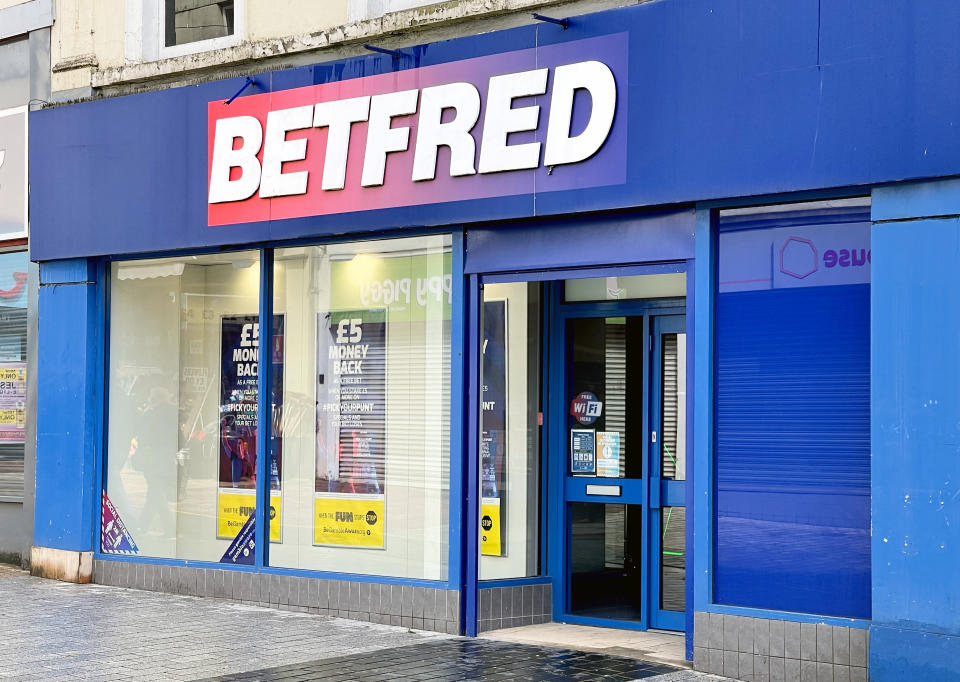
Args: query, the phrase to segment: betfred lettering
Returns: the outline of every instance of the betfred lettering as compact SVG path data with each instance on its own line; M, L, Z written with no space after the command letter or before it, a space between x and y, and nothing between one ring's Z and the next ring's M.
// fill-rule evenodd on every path
M457 82L430 87L327 101L268 111L265 127L257 117L245 115L217 119L211 151L208 204L244 201L259 192L260 199L307 194L310 173L306 170L284 172L283 164L306 160L310 152L306 138L288 139L288 133L311 128L325 128L327 135L320 192L336 192L345 189L353 123L367 123L360 187L375 187L385 184L387 155L409 151L412 130L416 135L411 180L418 183L436 178L439 147L450 149L449 176L456 177L530 169L540 166L541 141L509 144L510 135L541 130L540 104L523 102L527 98L547 95L549 68L542 68L489 77L486 90L486 102L479 150L472 131L480 123L481 93L473 83ZM613 124L617 95L613 71L600 61L586 60L553 68L553 85L542 153L546 167L582 162L597 152L606 140ZM570 136L575 95L578 90L589 92L592 103L589 119L577 135ZM393 120L418 114L415 125L404 125ZM454 112L448 121L441 120L445 111Z

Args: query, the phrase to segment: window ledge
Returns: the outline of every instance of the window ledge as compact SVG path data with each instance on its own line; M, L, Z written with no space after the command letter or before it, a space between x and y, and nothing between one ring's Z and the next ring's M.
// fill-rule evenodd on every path
M286 37L245 42L238 45L146 62L94 70L92 76L92 86L97 89L158 78L182 76L222 66L229 66L265 58L302 53L397 34L415 28L435 27L473 19L481 15L488 17L542 6L542 0L466 0L462 2L449 1L423 7L390 13L378 18L358 21L317 32ZM609 3L615 6L629 3L621 2Z

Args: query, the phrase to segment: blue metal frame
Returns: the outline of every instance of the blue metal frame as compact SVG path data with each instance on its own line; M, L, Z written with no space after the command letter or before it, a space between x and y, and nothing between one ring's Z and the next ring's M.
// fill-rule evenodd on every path
M662 479L662 430L660 426L662 415L662 400L661 396L662 370L660 359L662 351L662 335L668 333L684 333L686 328L684 315L653 316L651 367L649 386L650 417L651 421L650 430L658 432L658 439L655 447L651 444L648 460L649 468L648 482L650 493L648 508L648 533L650 548L650 560L647 565L650 602L649 615L651 627L675 630L685 630L685 613L660 609L663 507L686 506L685 492L688 486L687 481L668 480Z
M259 333L258 362L257 443L255 525L255 564L257 568L269 565L269 549L270 502L269 465L272 424L272 352L274 250L269 248L260 249Z
M469 636L476 636L479 610L478 578L479 570L479 480L480 458L479 448L480 420L480 382L481 358L479 345L481 334L481 292L479 277L471 274L467 280L467 305L466 310L468 331L465 353L468 364L465 408L466 412L465 481L462 498L465 502L462 535L464 561L461 606L461 628Z
M548 300L552 319L549 335L554 341L550 354L546 381L549 385L548 428L550 444L546 451L546 462L556 483L546 488L553 514L548 527L548 535L555 539L560 551L555 548L551 558L551 574L554 580L553 601L554 619L577 624L644 630L653 626L651 604L654 593L654 582L648 578L641 596L641 621L614 620L575 615L569 612L569 569L570 541L568 503L578 501L600 503L641 504L643 533L641 562L646 574L653 575L649 531L653 518L650 508L651 473L652 467L649 438L642 438L645 477L641 479L618 479L614 482L622 488L620 497L587 496L583 490L588 482L597 482L591 477L573 477L568 475L566 439L566 384L568 371L566 353L566 321L586 317L643 316L643 337L650 338L650 316L672 315L681 316L687 311L684 299L609 301L590 303L563 303L561 285L551 285ZM643 352L643 372L645 391L651 386L650 352ZM642 434L650 431L651 410L644 408ZM619 275L650 273L641 268L623 268ZM684 629L683 613L667 626ZM671 265L671 272L686 271L686 263ZM668 624L659 622L660 628Z
M447 585L452 589L463 590L462 580L464 555L461 539L463 535L463 504L464 476L465 434L468 430L464 428L466 385L466 355L464 351L467 335L466 325L467 315L467 304L463 272L464 252L464 235L462 229L452 231L451 255L452 298L451 303L451 344L450 443L449 450L450 454L448 516L448 554Z

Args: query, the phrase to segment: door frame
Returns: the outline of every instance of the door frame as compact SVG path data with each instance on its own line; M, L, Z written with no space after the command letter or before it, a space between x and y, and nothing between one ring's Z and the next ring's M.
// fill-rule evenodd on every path
M566 492L568 450L567 446L566 345L566 322L570 319L588 317L644 316L644 336L652 341L651 316L664 315L686 316L688 312L689 290L687 298L611 301L584 303L563 303L562 282L547 282L545 286L544 337L550 341L544 351L544 406L545 424L542 455L548 478L545 494L548 506L546 531L548 555L547 566L554 583L553 596L553 621L623 629L644 630L652 627L653 613L651 598L654 583L650 575L652 568L650 531L655 520L649 511L651 454L649 434L653 403L651 396L645 403L643 413L643 439L644 477L641 484L642 526L643 537L641 560L645 577L641 600L641 619L637 621L606 619L572 614L569 609L570 565L570 541L568 503ZM643 354L644 393L649 396L653 378L649 362L653 350L652 343ZM590 502L598 503L623 503L622 497L591 496ZM679 614L681 632L684 614Z

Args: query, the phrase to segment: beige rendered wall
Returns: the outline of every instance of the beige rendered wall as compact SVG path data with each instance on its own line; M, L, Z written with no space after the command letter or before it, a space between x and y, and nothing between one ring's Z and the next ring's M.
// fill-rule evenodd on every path
M247 0L245 15L246 35L247 40L257 40L282 37L324 30L347 23L347 0L327 0L320 2L313 0Z

